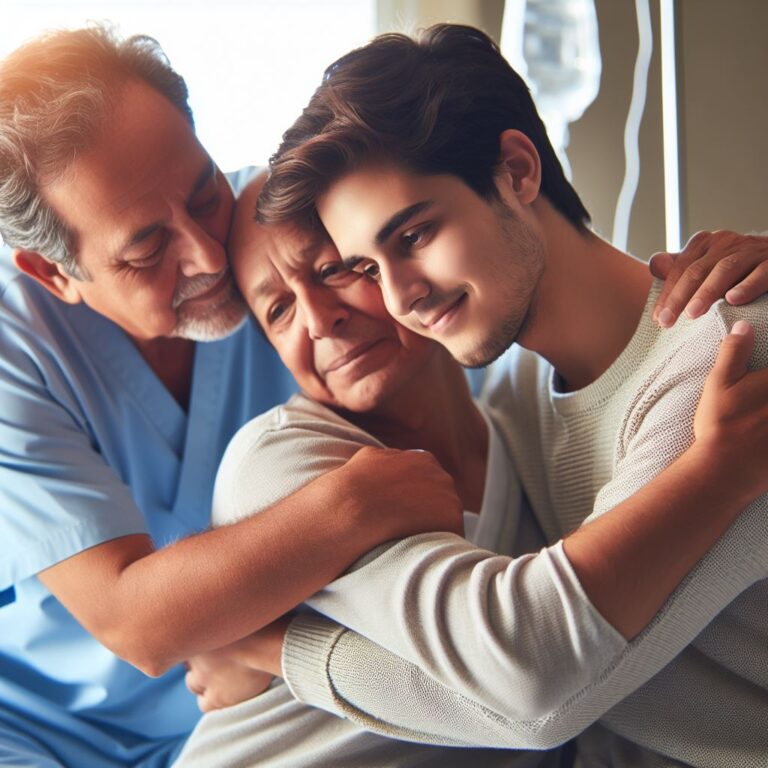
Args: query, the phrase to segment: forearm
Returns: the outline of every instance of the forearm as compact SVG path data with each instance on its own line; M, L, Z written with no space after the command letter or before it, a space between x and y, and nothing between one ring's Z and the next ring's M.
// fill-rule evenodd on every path
M551 745L570 733L577 733L655 674L704 628L732 600L766 571L763 539L754 536L745 538L743 522L746 526L763 514L751 507L726 538L728 548L743 553L725 580L714 559L705 557L705 568L694 565L691 579L686 580L660 612L652 631L627 644L590 602L562 544L548 548L537 555L511 559L472 549L467 543L425 535L398 544L360 571L346 575L310 599L315 608L359 632L405 660L402 679L428 692L431 682L443 685L460 696L468 721L473 720L479 744L491 745L499 738L494 723L501 718L523 730L511 729L509 746L521 746L517 738L536 722L535 739L526 746ZM391 684L373 685L375 670L365 664L367 640L346 632L344 642L324 644L311 637L293 644L291 669L286 669L288 681L306 700L354 718L376 718L383 729L399 725L433 732L425 715L432 705L408 709L405 699L399 699L402 717L396 723L386 704L392 698ZM676 537L696 536L692 547L707 550L707 537L717 537L716 526L722 523L719 510L733 504L733 514L746 502L718 490L715 474L688 499L688 516L680 517ZM631 603L638 582L622 580L622 550L616 550L606 580L620 579L619 592ZM701 508L690 502L697 499L720 521L702 534L695 533ZM663 481L677 487L696 464L687 465L684 459ZM670 591L692 566L673 565L672 575L662 574ZM635 571L637 581L657 575L643 570L641 557ZM618 504L608 515L622 521ZM306 688L301 679L305 673L315 682ZM672 561L678 555L671 546L665 550ZM376 582L387 583L386 594ZM306 654L304 665L295 660Z
M512 719L531 720L547 715L598 677L626 647L625 641L589 603L559 543L537 554L511 558L484 551L459 538L428 533L399 542L359 570L344 575L307 601L317 610L361 634L413 664L444 685Z
M135 536L98 546L41 573L41 578L67 606L74 605L79 619L102 642L149 674L159 674L172 665L195 654L228 644L247 635L296 606L387 535L384 526L358 525L354 500L326 485L311 484L261 514L236 524L189 537L154 552L145 536ZM82 577L87 573L100 573L99 581Z
M680 458L631 497L600 517L582 526L564 540L565 552L587 595L605 619L627 639L632 639L646 626L694 565L714 544L751 500L730 469L695 442Z
M459 691L436 680L415 665L390 653L366 638L326 619L315 615L300 615L291 623L287 633L282 659L285 680L295 697L301 701L345 717L365 729L387 737L439 745L531 749L552 749L580 733L596 716L587 708L561 713L552 711L540 718L519 718L509 715L515 709L514 698L524 698L526 692L510 689L506 692L510 707L494 708L489 706L480 691Z

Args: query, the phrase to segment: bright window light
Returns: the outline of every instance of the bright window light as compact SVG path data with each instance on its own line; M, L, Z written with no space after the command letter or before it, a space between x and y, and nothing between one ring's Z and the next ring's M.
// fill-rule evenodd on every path
M166 0L69 0L3 0L0 9L0 57L46 29L79 27L92 20L111 22L121 34L146 33L156 38L188 85L199 138L223 170L233 170L248 164L264 164L278 145L283 131L294 121L320 81L324 68L343 53L368 41L375 33L375 0Z

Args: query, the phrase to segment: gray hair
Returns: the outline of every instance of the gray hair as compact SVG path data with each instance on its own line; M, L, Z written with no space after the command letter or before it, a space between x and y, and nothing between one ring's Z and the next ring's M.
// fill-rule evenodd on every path
M120 40L108 27L94 25L82 29L51 32L22 46L0 63L0 235L9 246L38 252L50 261L59 263L68 274L78 277L82 274L75 255L76 244L71 232L42 196L42 187L63 175L81 152L90 146L113 109L121 85L130 80L144 81L164 96L194 125L185 82L173 69L157 41L142 34Z

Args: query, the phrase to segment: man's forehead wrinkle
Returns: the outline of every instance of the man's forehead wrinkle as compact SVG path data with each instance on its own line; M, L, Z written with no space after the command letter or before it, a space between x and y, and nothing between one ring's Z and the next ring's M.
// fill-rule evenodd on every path
M249 292L249 299L253 304L258 300L280 292L288 287L279 272L270 261L268 271L252 288Z
M126 252L152 235L167 223L167 219L161 217L150 222L129 233L122 243L118 247L114 255L114 261L121 261L125 256ZM185 197L186 201L191 200L214 176L216 172L216 167L211 157L207 157L205 166L196 178L191 188L186 191ZM116 200L123 204L117 210L122 211L129 210L137 200L136 191L142 187L142 179L138 179L134 185L123 192ZM139 193L139 199L150 195L163 185L166 179L158 179L152 188Z

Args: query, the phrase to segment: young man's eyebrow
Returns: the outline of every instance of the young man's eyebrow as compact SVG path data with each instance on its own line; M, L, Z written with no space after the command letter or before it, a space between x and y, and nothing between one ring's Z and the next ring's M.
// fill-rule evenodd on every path
M425 200L413 204L395 213L379 230L375 236L375 241L376 245L383 245L393 232L406 223L413 217L433 205L434 201L430 200Z

